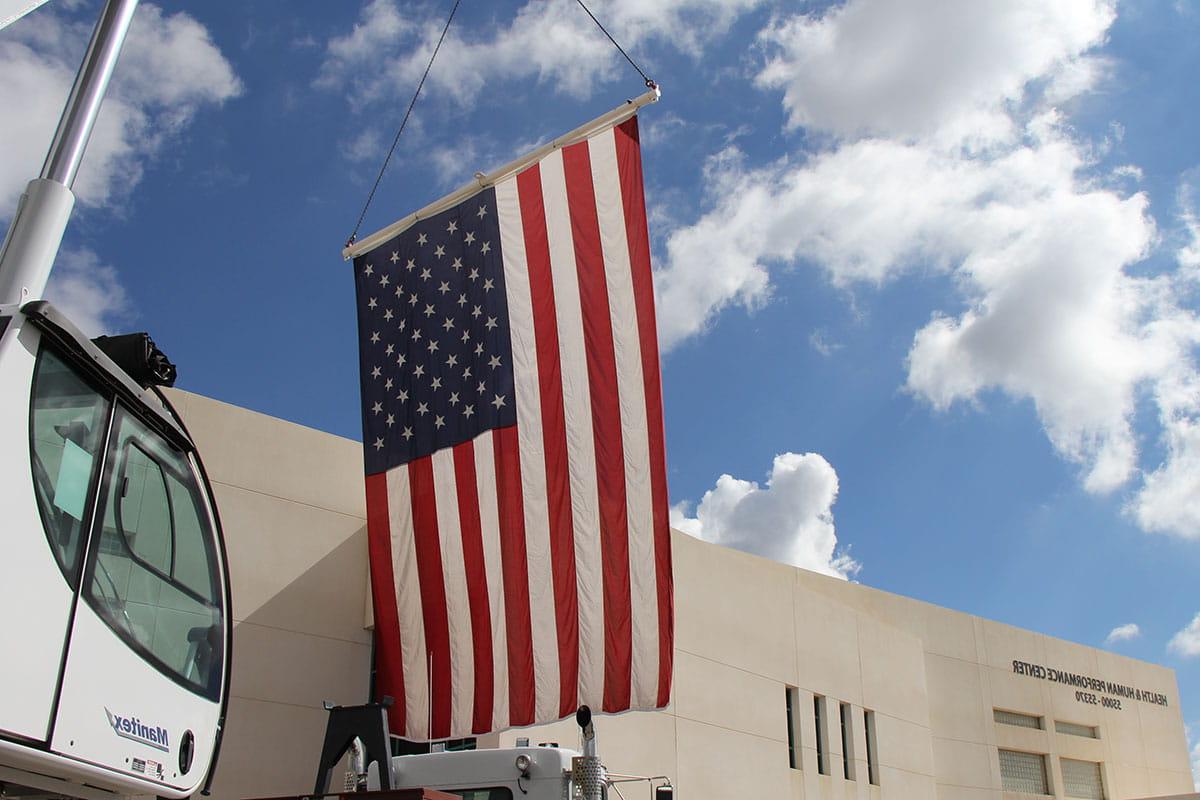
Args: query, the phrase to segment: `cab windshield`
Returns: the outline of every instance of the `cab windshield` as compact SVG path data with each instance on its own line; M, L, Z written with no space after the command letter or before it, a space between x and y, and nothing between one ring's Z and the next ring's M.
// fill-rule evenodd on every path
M174 448L123 408L118 411L110 455L99 544L86 589L88 599L115 631L180 681L211 698L219 693L222 614L211 523L187 456Z

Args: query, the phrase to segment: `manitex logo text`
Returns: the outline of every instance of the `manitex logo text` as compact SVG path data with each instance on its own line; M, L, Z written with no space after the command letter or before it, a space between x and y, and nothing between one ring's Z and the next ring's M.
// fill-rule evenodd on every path
M118 736L143 744L165 752L169 752L169 737L166 729L144 723L135 717L123 717L115 715L105 707L105 711L110 725Z

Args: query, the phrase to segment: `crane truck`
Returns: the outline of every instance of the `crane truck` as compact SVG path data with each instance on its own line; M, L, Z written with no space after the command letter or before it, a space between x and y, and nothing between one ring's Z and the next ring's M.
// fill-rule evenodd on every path
M65 796L99 800L134 794L180 799L208 788L215 767L228 695L231 641L229 578L220 523L211 490L192 437L159 387L173 384L176 368L145 333L90 339L42 296L74 204L73 182L136 5L136 0L109 0L98 21L40 176L27 184L0 250L0 555L0 628L6 644L0 667L0 795Z
M176 368L145 333L91 339L42 297L74 204L72 186L138 0L106 0L40 175L28 184L0 249L0 487L0 628L8 648L0 664L0 796L105 800L138 795L180 800L212 787L229 693L232 636L229 574L218 510L197 447L160 387L173 384ZM626 780L647 780L656 800L671 797L670 781L606 773L596 753L590 710L579 710L583 753L552 746L392 756L384 704L332 709L314 796L327 794L331 767L350 752L353 791L399 790L469 800L601 800ZM25 0L18 15L41 4Z
M620 787L625 784L643 784L654 800L671 800L674 791L668 776L639 776L614 773L606 769L597 753L597 737L590 707L581 706L575 716L582 744L582 752L560 747L557 743L509 748L392 755L386 712L392 698L384 698L383 702L356 706L326 706L330 714L312 795L271 800L302 800L328 795L333 770L346 755L350 755L343 800L369 800L379 792L429 791L464 800L601 800L625 797Z

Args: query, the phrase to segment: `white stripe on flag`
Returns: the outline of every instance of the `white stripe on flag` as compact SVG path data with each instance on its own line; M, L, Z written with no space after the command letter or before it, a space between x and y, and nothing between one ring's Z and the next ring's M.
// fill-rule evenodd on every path
M622 432L627 505L632 619L632 706L655 707L657 700L658 666L658 607L653 530L653 515L645 399L646 393L642 369L638 324L613 129L609 129L590 140L588 144L612 325Z
M494 683L493 730L509 726L509 705L508 656L503 578L494 460L493 433L488 430L473 440L473 445L482 538L488 589L493 640Z
M443 575L450 646L451 675L433 677L438 681L451 680L451 737L471 736L474 689L474 674L472 630L455 474L453 448L445 448L431 455Z
M603 707L605 663L603 642L605 638L601 544L596 461L591 412L591 401L576 262L561 150L555 151L541 163L540 169L558 327L566 436L577 576L579 619L579 702L597 708Z
M550 546L547 492L535 331L520 207L515 177L495 185L509 316L523 501L536 691L535 711L539 720L559 717L560 668L559 664L555 598Z
M429 719L429 699L427 689L428 669L420 588L417 566L408 467L403 465L387 471L386 479L394 577L398 602L398 624L400 630L405 692L407 697L405 717L408 737L426 739Z

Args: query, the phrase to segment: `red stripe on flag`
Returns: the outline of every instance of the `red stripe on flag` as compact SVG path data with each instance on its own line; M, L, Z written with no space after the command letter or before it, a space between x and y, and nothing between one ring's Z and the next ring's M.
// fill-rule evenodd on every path
M532 724L535 720L535 683L531 625L529 584L518 436L516 425L493 430L495 469L508 646L510 717L508 724L516 726Z
M578 595L567 444L557 319L540 171L536 165L517 176L517 183L525 245L535 332L548 509L549 532L560 670L560 715L565 716L575 712L578 703L579 641Z
M467 590L471 616L474 665L474 694L472 732L485 733L492 731L492 713L494 685L491 616L479 508L473 443L469 441L453 447L454 465Z
M603 555L603 602L605 622L605 678L603 711L621 711L630 707L632 671L632 632L627 505L622 430L610 309L587 141L565 148L562 152L579 286L592 413L599 500L601 546Z
M389 710L389 729L403 733L406 729L406 711L401 639L397 612L397 594L393 570L386 473L366 475L366 496L369 558L371 578L374 620L376 674L375 697L377 701L387 694L397 700Z
M448 617L438 526L438 514L431 457L422 457L409 462L408 467L412 501L415 547L425 632L427 657L430 665L429 682L431 717L430 738L444 738L450 735L452 696L450 643Z
M638 323L647 414L658 602L659 644L659 673L657 705L663 707L669 703L673 660L673 589L667 484L665 468L665 450L661 375L657 342L655 310L637 116L614 128L614 133Z

